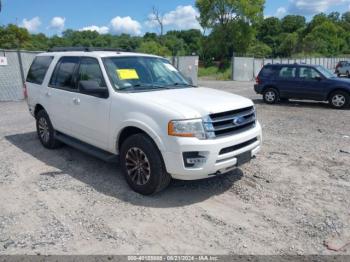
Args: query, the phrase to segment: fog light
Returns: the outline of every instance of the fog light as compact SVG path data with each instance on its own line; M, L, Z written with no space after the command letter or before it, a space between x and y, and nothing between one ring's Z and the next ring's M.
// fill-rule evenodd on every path
M199 167L205 164L206 162L206 157L201 155L200 156L200 152L184 152L183 154L184 164L186 168L194 168Z

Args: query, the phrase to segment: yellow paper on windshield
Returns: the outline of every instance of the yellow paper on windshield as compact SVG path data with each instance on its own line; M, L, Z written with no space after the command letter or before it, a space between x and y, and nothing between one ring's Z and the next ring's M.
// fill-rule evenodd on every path
M136 70L134 69L117 69L116 71L118 76L120 80L135 80L139 79L139 76Z

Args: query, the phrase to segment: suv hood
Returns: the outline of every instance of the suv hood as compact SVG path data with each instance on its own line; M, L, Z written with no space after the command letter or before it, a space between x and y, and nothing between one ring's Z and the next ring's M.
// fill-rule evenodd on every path
M350 79L346 78L335 77L335 78L330 79L332 80L339 83L345 84L349 86L350 86Z
M185 119L190 118L199 118L213 113L217 113L239 109L241 108L253 106L253 102L249 99L226 92L213 89L199 87L201 88L187 88L164 90L136 93L129 94L136 99L140 99L144 103L154 104L180 114L180 117Z

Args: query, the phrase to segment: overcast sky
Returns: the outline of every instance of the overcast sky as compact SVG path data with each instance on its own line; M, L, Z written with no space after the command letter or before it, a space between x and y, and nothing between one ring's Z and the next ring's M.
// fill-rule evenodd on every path
M163 12L166 29L183 29L200 28L196 18L200 15L194 6L194 0L123 0L62 0L58 1L40 0L2 0L3 4L2 12L0 14L0 25L11 23L15 23L26 28L33 33L37 33L41 32L48 35L59 34L65 29L86 30L95 30L101 33L110 33L114 34L127 33L134 35L143 35L145 32L158 30L150 20L151 12L153 5ZM266 0L265 16L273 16L282 17L288 14L300 14L310 17L316 13L336 11L343 12L350 10L350 0Z

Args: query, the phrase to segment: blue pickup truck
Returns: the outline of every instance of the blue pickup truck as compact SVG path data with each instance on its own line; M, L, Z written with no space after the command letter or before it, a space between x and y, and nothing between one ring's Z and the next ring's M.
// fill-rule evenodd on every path
M333 108L339 109L343 109L348 107L350 103L350 79L346 79L340 78L323 67L314 65L290 64L279 64L273 65L269 64L269 65L264 66L256 79L255 92L262 95L266 104L273 104L285 100L291 99L304 100L328 101Z

